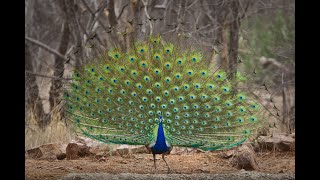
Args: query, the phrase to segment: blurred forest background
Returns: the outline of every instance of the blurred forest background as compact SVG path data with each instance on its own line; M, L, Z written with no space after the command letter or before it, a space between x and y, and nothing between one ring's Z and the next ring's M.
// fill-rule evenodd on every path
M77 66L87 60L96 48L105 49L116 45L126 49L133 40L145 40L151 34L160 34L166 39L173 37L179 37L202 48L212 56L205 63L215 61L228 71L233 71L235 66L242 71L257 74L251 83L264 94L251 92L264 99L263 104L275 110L270 115L270 123L269 128L279 132L291 133L295 131L295 2L291 0L45 0L25 0L25 119L26 149L47 143L60 141L68 142L73 138L60 114L61 95L64 83L67 81L73 66Z

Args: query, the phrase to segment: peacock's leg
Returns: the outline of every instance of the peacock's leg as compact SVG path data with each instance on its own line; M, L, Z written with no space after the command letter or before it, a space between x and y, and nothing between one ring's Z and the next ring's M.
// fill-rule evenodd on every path
M156 154L153 154L154 164L155 170L156 168Z
M169 166L166 161L164 157L164 154L162 154L162 158L165 162L168 168L168 172L169 174L170 170Z

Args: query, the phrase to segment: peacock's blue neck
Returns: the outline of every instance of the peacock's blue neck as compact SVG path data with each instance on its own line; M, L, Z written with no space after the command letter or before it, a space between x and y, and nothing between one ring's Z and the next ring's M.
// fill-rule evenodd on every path
M154 153L158 154L156 153L163 153L168 151L169 149L168 145L166 143L163 127L162 121L160 120L158 128L158 130L156 142L154 146L152 148L154 152Z

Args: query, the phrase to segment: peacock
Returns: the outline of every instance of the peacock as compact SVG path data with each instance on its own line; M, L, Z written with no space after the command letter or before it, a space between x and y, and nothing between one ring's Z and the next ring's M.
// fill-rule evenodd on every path
M168 155L174 146L198 148L206 151L226 149L240 145L248 139L250 135L254 133L264 119L260 117L262 107L260 103L238 87L246 83L248 77L236 71L234 78L230 78L229 73L221 68L209 65L203 62L207 57L203 50L192 46L188 47L176 42L164 41L160 35L154 35L144 41L136 41L126 50L116 47L109 49L82 65L74 69L71 82L66 86L64 94L65 104L65 118L80 132L85 136L106 143L137 145L144 145L153 154L154 166L156 170L156 154L161 154L169 173L170 169L163 155Z

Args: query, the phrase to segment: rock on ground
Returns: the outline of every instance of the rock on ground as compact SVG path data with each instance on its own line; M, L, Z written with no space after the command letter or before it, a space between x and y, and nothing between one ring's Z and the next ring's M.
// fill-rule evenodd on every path
M272 174L249 171L240 171L236 173L222 174L140 174L122 173L118 174L98 173L85 173L81 174L73 173L66 175L59 180L75 180L73 179L82 180L106 180L104 179L113 180L151 180L149 179L156 180L184 180L225 180L223 179L232 180L244 179L249 180L291 180L295 179L294 174Z
M258 137L257 141L260 147L260 149L275 150L282 151L290 151L295 150L295 138L294 140L295 134L288 135L284 134L275 134L272 136L262 136Z
M58 158L61 158L66 151L65 148L66 147L64 144L56 143L52 143L48 144L45 144L38 147L27 150L27 157L30 158L35 159L39 159L54 160Z
M238 169L253 170L259 169L259 167L256 161L255 153L252 146L249 144L244 144L240 146L239 146L237 150L235 152L235 158L233 159L233 163L235 164Z
M89 149L91 148L86 145L81 143L69 143L66 149L66 156L68 160L77 159L80 157L84 157L90 154L90 153Z

